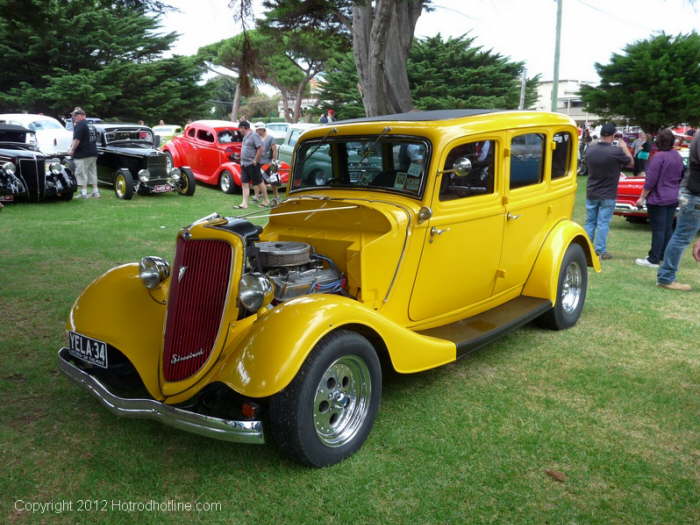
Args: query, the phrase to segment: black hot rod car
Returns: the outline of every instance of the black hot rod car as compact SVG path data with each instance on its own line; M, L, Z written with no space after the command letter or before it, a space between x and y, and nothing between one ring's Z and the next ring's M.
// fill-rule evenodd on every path
M176 191L182 195L190 196L194 194L196 186L194 175L188 167L168 168L166 155L157 149L158 139L149 127L131 124L111 123L96 123L94 125L98 133L98 150L97 169L99 182L113 187L117 198L130 200L135 193L146 194Z
M38 151L37 144L33 131L20 126L9 124L0 124L0 202L26 201L37 202L53 197L63 200L71 200L77 186L76 181L66 161L64 156L47 156Z

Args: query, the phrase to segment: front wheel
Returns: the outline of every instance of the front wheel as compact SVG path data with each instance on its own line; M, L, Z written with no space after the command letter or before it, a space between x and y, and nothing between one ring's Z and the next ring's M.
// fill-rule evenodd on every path
M221 173L219 183L220 190L226 194L230 194L234 193L235 187L235 183L232 174L227 170L223 170Z
M196 185L196 181L194 176L191 171L180 168L180 177L177 183L177 190L179 194L187 196L191 196L195 193Z
M366 338L352 331L340 330L324 337L309 355L295 378L286 389L271 399L269 413L272 436L284 453L304 464L320 467L336 464L354 453L362 446L370 431L379 408L381 393L381 366L375 350Z
M127 171L119 171L115 178L114 191L118 199L130 200L133 196L135 191L135 183L131 174Z
M556 304L553 308L538 318L538 322L541 326L555 330L567 329L576 324L581 314L585 300L587 288L587 260L583 249L578 243L571 243L568 248L562 261L559 274Z

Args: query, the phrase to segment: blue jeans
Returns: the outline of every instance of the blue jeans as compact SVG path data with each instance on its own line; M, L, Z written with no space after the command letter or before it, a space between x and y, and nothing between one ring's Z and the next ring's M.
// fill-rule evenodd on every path
M698 231L700 231L700 196L690 194L682 189L679 198L679 212L677 216L676 228L665 250L663 263L659 268L657 274L657 282L661 284L670 284L675 280L681 258L685 249L693 240Z
M615 199L586 199L586 218L585 229L594 246L596 253L600 254L607 253L606 244L609 227L612 218L615 205Z

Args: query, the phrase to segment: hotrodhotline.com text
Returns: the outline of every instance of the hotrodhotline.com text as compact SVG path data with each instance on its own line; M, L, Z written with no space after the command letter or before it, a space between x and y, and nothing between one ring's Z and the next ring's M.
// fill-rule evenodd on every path
M222 511L222 504L218 502L185 502L173 500L158 501L153 499L142 501L107 499L83 499L46 501L42 502L17 499L14 504L15 511L22 512L45 514L59 514L71 512L213 512Z

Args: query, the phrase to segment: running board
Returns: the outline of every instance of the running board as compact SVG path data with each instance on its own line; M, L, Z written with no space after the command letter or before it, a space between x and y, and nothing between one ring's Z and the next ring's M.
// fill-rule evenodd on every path
M551 302L545 299L521 296L500 306L472 317L447 325L417 332L419 334L447 340L453 342L457 348L457 358L461 357L491 342L501 336L535 319L552 308Z

